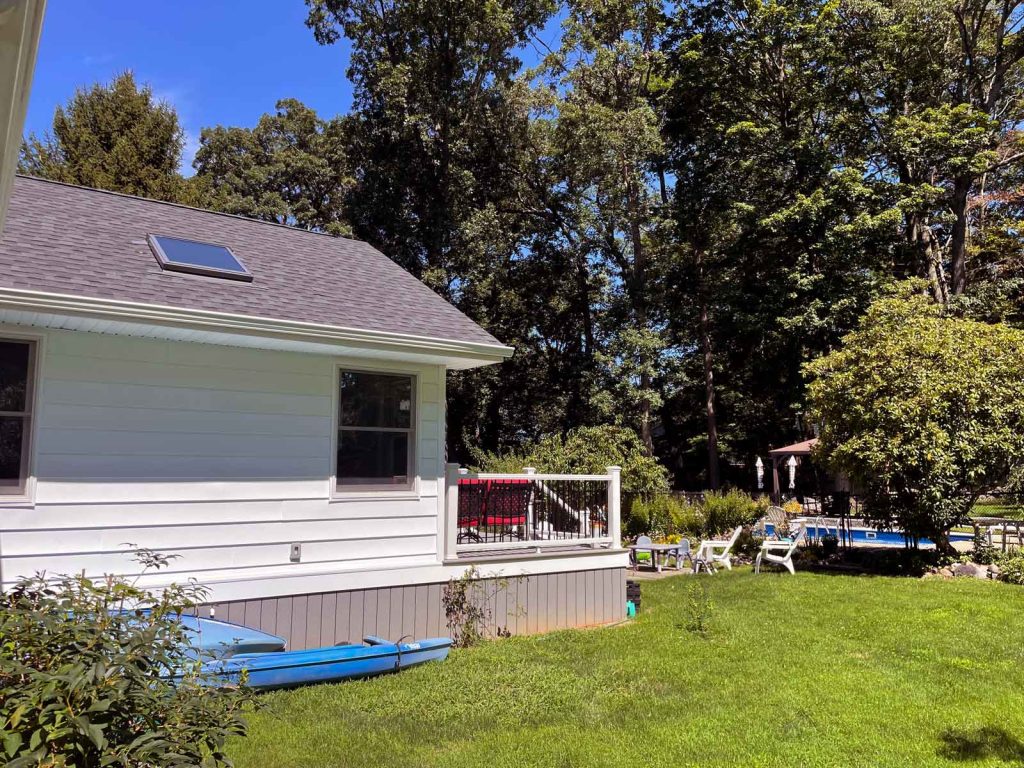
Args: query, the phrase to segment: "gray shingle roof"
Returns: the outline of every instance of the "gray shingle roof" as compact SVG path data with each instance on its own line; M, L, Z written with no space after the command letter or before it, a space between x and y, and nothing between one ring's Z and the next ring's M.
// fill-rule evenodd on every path
M0 247L0 286L6 287L210 311L347 328L418 335L462 342L498 344L496 339L406 271L366 243L182 206L25 177L16 177ZM148 234L160 234L228 246L254 275L251 283L162 271L145 239Z

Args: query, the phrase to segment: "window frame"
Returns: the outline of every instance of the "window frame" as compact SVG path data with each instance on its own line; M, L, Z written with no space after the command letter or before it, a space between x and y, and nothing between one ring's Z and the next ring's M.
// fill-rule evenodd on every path
M371 498L375 499L396 498L418 498L420 483L418 467L416 463L418 455L417 444L420 429L419 420L420 407L419 398L419 370L390 367L377 367L365 365L353 365L340 362L335 365L334 382L331 470L331 498L337 500ZM411 403L410 424L409 428L389 427L341 427L341 375L346 372L409 378L411 385ZM344 431L366 431L406 433L409 437L407 451L408 481L404 484L346 484L338 480L338 454L340 433Z
M243 282L253 282L253 275L243 261L227 246L217 243L197 241L187 238L157 233L148 233L146 239L158 263L163 271L197 275L208 277L233 280ZM243 271L226 270L212 267L206 267L173 260L169 258L160 243L159 238L174 240L224 249L239 264Z
M20 333L0 326L0 342L22 343L29 346L29 357L27 368L25 411L0 411L0 417L19 417L23 418L22 449L19 486L10 490L0 489L0 507L27 503L31 503L35 487L34 458L37 441L37 426L39 422L39 402L38 393L40 377L40 367L44 337L37 335Z

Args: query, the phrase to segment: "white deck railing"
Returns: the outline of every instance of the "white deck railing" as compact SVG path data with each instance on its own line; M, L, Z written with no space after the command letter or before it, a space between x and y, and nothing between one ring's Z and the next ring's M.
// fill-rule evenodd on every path
M620 548L620 467L607 467L607 474L560 474L538 473L527 467L523 473L471 473L455 464L448 464L446 474L444 559L475 553L502 550L519 550L541 552L549 548L570 546Z

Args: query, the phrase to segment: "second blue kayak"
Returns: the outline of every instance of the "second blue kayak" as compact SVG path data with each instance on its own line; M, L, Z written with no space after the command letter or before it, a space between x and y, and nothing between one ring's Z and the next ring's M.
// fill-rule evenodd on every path
M364 645L338 645L306 650L253 653L240 653L203 664L204 673L225 684L238 684L246 671L246 685L256 689L283 688L309 684L370 677L400 670L430 661L446 659L452 643L451 638L433 638L413 642L393 643L373 636L364 638Z

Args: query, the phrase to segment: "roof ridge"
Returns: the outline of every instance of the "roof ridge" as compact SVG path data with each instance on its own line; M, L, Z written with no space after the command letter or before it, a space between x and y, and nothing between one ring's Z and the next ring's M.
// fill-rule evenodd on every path
M23 173L15 173L16 178L59 186L82 191L91 192L182 209L212 215L225 217L248 223L270 226L279 228L294 232L303 233L361 244L374 248L371 244L357 238L327 233L296 226L252 218L238 214L234 214L136 195L55 180Z

